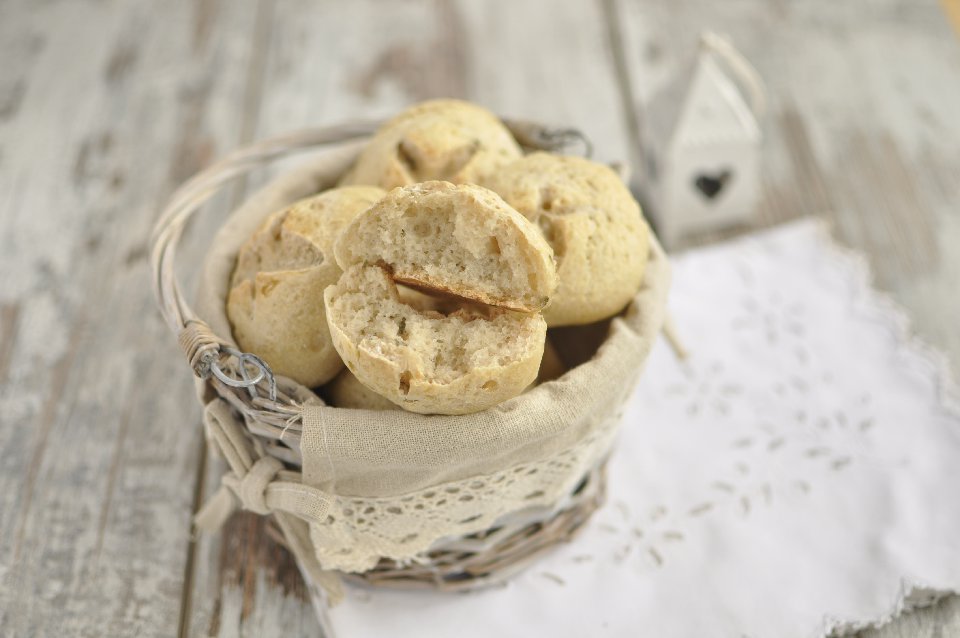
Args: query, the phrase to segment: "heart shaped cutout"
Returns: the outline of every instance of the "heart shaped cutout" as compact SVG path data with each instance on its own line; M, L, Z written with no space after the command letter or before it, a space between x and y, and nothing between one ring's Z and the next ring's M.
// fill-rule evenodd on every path
M733 177L732 171L728 169L724 169L718 173L711 174L707 173L702 173L697 176L694 181L694 185L707 200L715 200L721 193Z

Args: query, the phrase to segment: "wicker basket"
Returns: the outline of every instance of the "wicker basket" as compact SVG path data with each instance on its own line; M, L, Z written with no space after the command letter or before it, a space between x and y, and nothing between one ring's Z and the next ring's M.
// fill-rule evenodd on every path
M155 292L164 317L174 333L198 381L199 394L206 407L205 422L211 447L227 459L231 472L224 479L224 487L198 515L197 523L200 528L216 528L237 505L273 517L283 538L310 582L323 584L335 597L339 581L318 560L310 525L331 518L330 501L339 498L304 486L300 449L304 428L304 406L316 406L320 400L308 389L273 375L263 360L235 348L229 335L218 335L186 304L173 272L177 245L189 218L227 182L282 156L326 146L334 152L356 155L358 142L369 135L377 123L363 123L308 131L271 139L235 152L185 183L173 196L154 230L152 256ZM373 568L349 575L349 579L382 586L463 589L501 581L552 545L570 539L603 501L604 467L612 436L602 440L590 463L556 500L506 512L485 528L439 538L413 559L382 557ZM652 251L659 260L659 275L625 312L642 335L633 362L642 364L654 335L662 328L668 269L662 252L654 239ZM578 133L521 122L506 122L524 149L555 151L583 139ZM629 394L638 371L611 382L621 385L611 396L622 404ZM397 412L389 418L430 418ZM284 492L296 492L296 499L281 499Z

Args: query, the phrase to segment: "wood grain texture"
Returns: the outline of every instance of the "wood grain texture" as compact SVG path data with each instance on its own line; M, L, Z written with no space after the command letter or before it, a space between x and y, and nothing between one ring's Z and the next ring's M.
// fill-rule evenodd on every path
M202 439L189 376L166 328L160 322L147 283L146 240L157 206L174 184L215 154L238 143L232 84L237 72L223 63L244 51L253 16L240 5L209 24L206 40L196 42L192 5L144 2L6 2L0 8L0 190L0 277L0 362L2 427L0 431L0 636L169 636L176 632L185 575L186 548Z
M757 227L813 213L831 219L839 239L870 254L879 282L910 310L922 335L960 360L960 218L958 41L945 15L956 16L954 0L872 0L859 3L772 0L601 0L560 3L552 0L351 0L196 0L192 3L9 1L0 4L0 61L0 100L0 368L0 635L157 636L310 636L320 632L295 565L255 515L235 515L221 534L190 541L189 519L198 501L213 490L223 467L207 461L189 374L147 291L146 237L158 206L173 187L215 157L246 141L296 128L362 117L384 117L417 100L445 96L472 98L501 113L579 127L591 137L601 160L635 159L644 103L682 63L703 26L730 33L771 85L772 112L767 123L765 190ZM268 170L228 190L188 231L179 261L184 276L196 271L209 236L242 197L271 174ZM874 638L960 635L960 597L862 634ZM716 234L686 241L688 247L728 235Z
M960 362L960 332L954 328L960 313L960 296L949 293L960 284L960 221L960 184L956 170L960 157L960 86L955 79L960 63L960 46L937 1L875 0L864 3L834 3L822 0L800 3L737 0L723 3L620 0L613 3L623 36L623 54L633 90L632 101L639 120L652 96L690 60L700 31L708 28L730 35L740 50L756 65L770 92L770 113L765 124L764 191L756 226L764 226L806 215L818 215L832 221L837 239L869 254L878 286L890 292L911 311L919 333ZM714 233L685 240L677 249L716 240L731 233Z
M622 110L602 7L594 2L553 2L549 0L495 0L483 2L461 0L455 5L465 25L465 40L469 97L480 101L499 113L579 129L593 142L595 160L629 162L630 144L625 114Z
M680 249L811 214L831 221L837 239L868 254L877 285L906 307L920 336L949 354L956 370L960 365L960 222L960 182L956 167L960 165L960 102L960 47L951 27L957 13L952 0L876 0L854 3L735 0L724 2L653 0L608 2L610 19L620 25L623 61L640 130L646 103L690 59L700 30L709 29L729 34L739 49L755 64L769 88L771 110L765 126L764 193L756 223L749 228L688 238L676 247ZM861 633L872 638L960 635L960 597L950 597L933 607L907 614L883 628Z

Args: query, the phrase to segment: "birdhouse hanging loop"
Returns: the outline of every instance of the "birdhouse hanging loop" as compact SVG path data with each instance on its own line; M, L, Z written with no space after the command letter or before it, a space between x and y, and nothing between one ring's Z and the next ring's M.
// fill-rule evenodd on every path
M741 84L749 98L750 106L754 117L758 120L762 120L766 112L766 91L765 86L758 72L749 62L732 44L730 40L714 32L706 31L700 34L701 51L709 51L713 53L727 65L732 73Z

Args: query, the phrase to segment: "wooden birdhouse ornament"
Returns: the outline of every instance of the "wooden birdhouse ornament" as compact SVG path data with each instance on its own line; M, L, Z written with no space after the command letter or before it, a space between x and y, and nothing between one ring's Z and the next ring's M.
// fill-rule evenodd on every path
M695 62L677 81L655 96L647 111L644 148L648 202L660 235L668 244L687 233L718 229L746 221L752 217L760 191L761 118L765 109L765 92L758 74L728 40L712 33L703 33Z

